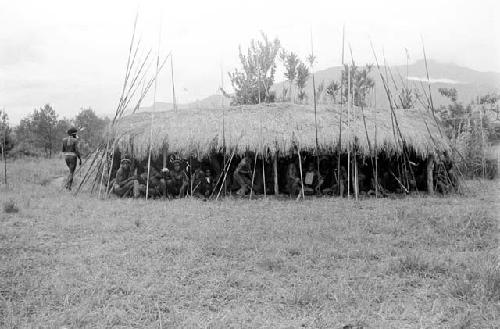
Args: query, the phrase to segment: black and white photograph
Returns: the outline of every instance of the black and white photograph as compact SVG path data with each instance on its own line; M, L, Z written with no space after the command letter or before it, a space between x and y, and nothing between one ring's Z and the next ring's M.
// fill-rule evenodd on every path
M500 319L500 3L496 0L355 0L349 1L299 0L121 0L0 0L0 328L200 328L337 329L402 328L499 329Z

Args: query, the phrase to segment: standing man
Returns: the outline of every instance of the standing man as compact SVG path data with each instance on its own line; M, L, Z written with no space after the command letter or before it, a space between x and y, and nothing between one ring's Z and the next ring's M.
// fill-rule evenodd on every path
M77 158L79 161L80 166L82 165L81 156L78 149L78 139L76 134L78 130L74 127L71 127L67 132L69 137L64 138L63 141L62 151L65 158L65 162L69 169L69 174L66 181L65 188L70 191L72 187L74 173L77 165Z

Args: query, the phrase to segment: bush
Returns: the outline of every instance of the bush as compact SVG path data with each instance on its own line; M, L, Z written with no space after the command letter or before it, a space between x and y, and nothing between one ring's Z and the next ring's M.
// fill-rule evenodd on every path
M6 202L4 202L3 207L5 213L17 213L19 210L15 202L16 201L10 200Z

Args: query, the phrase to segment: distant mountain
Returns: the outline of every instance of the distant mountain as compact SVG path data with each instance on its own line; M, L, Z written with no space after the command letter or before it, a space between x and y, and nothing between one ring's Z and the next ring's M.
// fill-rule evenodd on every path
M434 105L438 107L449 103L448 99L439 94L438 88L455 88L458 93L458 100L467 103L482 95L492 92L500 92L500 73L492 72L482 72L452 64L447 64L429 60L428 63L429 77ZM409 65L390 66L390 70L399 89L402 85L401 80L407 82L410 87L420 89L424 88L427 93L427 73L423 59ZM178 108L194 107L203 108L217 108L223 101L225 106L229 106L229 99L224 98L220 95L212 95L206 98L187 104L179 104ZM322 82L325 86L332 81L340 81L342 66L337 66L315 72L315 80L317 88ZM388 106L388 100L378 70L375 66L372 71L371 76L375 81L375 95L377 106ZM289 88L288 82L282 81L274 84L272 90L276 92L277 96L281 97L284 88ZM165 111L173 108L171 103L156 102L156 111ZM311 101L312 98L312 79L310 78L305 89ZM150 106L140 109L150 111L154 108ZM385 75L385 67L381 66L381 70ZM391 80L391 89L393 85Z
M449 103L448 99L439 94L438 88L455 88L458 93L458 100L467 103L486 93L500 91L500 73L492 72L480 72L453 64L446 64L428 60L429 79L431 83L431 88L434 105L437 106L444 105ZM424 59L410 65L390 66L390 70L395 81L400 89L403 81L411 87L420 90L424 87L426 92L428 92L426 71ZM341 76L342 66L337 66L315 72L316 87L323 82L326 85L333 80L339 81ZM388 106L388 99L379 73L377 68L373 66L371 76L375 81L375 91L377 106ZM273 85L273 89L280 96L284 87L289 88L288 82L280 82ZM312 82L308 81L306 91L308 95L312 95ZM385 66L380 68L383 74L385 74ZM390 88L394 87L392 80L390 78Z
M194 108L203 108L207 109L214 108L220 108L222 103L226 107L230 105L230 100L227 98L220 95L212 95L208 97L201 100L189 103L181 104L177 104L177 109ZM152 105L140 108L140 111L151 112L156 112L169 111L173 110L173 104L166 102L156 102L155 106Z

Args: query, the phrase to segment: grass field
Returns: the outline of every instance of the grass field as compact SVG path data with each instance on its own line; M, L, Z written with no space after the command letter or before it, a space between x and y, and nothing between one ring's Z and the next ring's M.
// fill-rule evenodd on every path
M63 160L19 161L9 164L11 189L0 188L0 328L78 328L82 327L173 328L500 328L499 207L498 182L476 183L466 196L436 197L410 197L399 199L371 199L358 202L335 198L313 199L300 202L269 200L241 200L231 199L215 202L185 199L168 202L136 200L101 200L86 194L75 196L61 191L51 178L65 173Z

